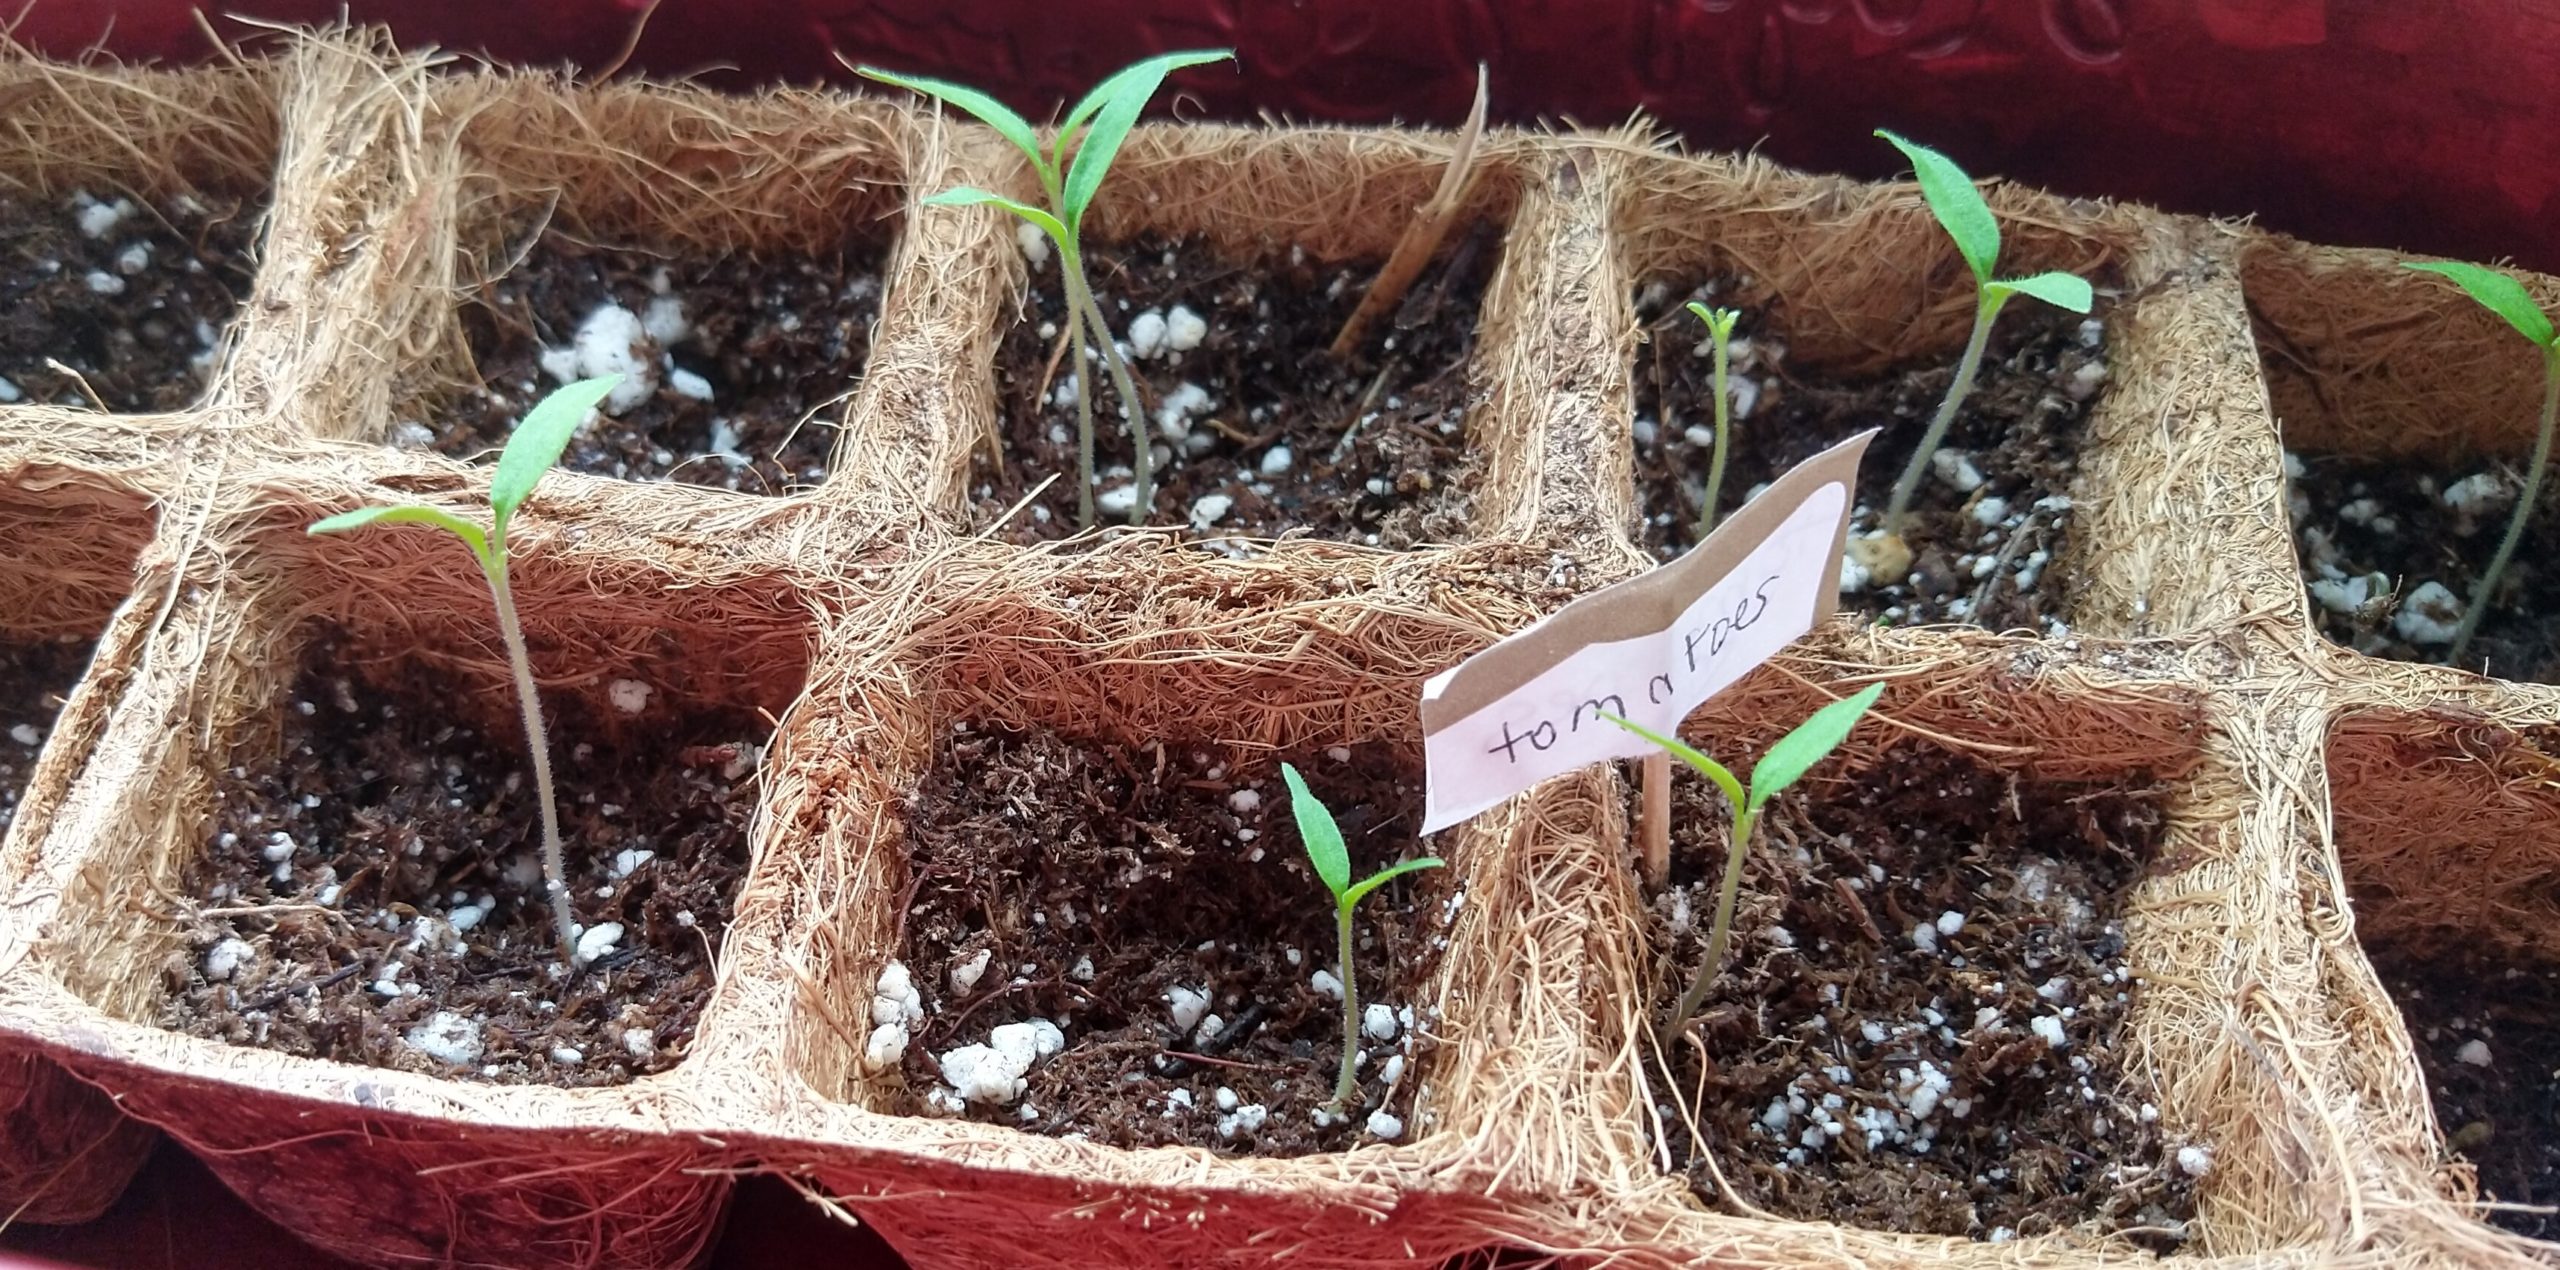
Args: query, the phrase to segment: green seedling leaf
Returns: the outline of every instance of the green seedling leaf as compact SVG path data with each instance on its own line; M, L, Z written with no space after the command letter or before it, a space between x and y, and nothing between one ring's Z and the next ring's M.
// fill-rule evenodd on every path
M488 553L487 536L480 527L437 508L419 505L368 507L328 517L309 526L306 533L313 535L338 534L376 524L417 523L440 527L460 537L475 555L485 559Z
M1420 857L1395 864L1351 886L1340 895L1339 903L1347 907L1353 905L1370 893L1395 878L1426 869L1444 867L1444 861L1436 857Z
M1076 146L1065 181L1062 211L1069 224L1079 223L1127 135L1166 75L1175 70L1232 58L1229 49L1169 53L1137 63L1109 77L1072 110L1059 131L1060 145L1064 146L1088 116L1092 119L1091 129Z
M1753 771L1748 807L1755 812L1770 798L1790 786L1846 739L1853 727L1880 696L1885 686L1880 681L1852 696L1825 706L1772 746Z
M2003 280L1985 284L1985 293L2015 293L2027 295L2071 312L2085 314L2089 312L2094 300L2093 288L2087 280L2069 273L2052 271L2021 278Z
M2476 301L2505 320L2529 341L2548 350L2555 346L2555 330L2552 322L2517 281L2504 273L2463 262L2437 261L2433 262L2403 262L2407 269L2437 274L2456 282Z
M1744 787L1728 768L1705 754L1672 737L1661 735L1617 716L1602 714L1602 718L1662 748L1711 780L1727 797L1737 817L1743 813L1747 805Z
M1740 311L1735 309L1711 308L1700 302L1690 300L1685 307L1706 325L1712 335L1719 339L1729 340L1741 316Z
M901 75L865 65L857 69L859 74L876 81L907 89L955 107L975 117L1014 144L1045 172L1049 165L1039 146L1036 132L1026 120L986 93L960 84L928 78Z
M1997 222L1969 176L1951 160L1931 148L1913 143L1890 131L1879 129L1875 134L1897 147L1910 162L1926 203L1953 240L1980 284L1990 284L2001 240Z
M532 408L508 439L492 476L490 498L495 517L492 538L503 540L508 522L544 474L557 462L568 441L587 415L622 381L618 375L572 382L554 391Z
M1291 795L1293 813L1309 858L1319 878L1341 904L1351 885L1349 860L1343 837L1331 813L1311 791L1292 764L1282 763L1282 773Z
M963 186L943 191L922 200L926 205L957 206L995 206L1033 223L1063 246L1070 242L1070 231L1058 218L1047 211L1012 198L974 187Z

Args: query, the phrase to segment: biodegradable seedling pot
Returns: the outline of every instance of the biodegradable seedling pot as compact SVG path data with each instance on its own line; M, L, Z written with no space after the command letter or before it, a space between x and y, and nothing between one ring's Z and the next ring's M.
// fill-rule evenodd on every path
M1038 331L1041 275L997 212L924 203L950 185L1019 186L1020 161L993 136L902 102L446 73L334 35L210 78L88 73L80 92L163 103L221 82L268 85L274 173L254 282L199 403L159 417L0 404L0 518L48 531L0 567L32 630L105 632L26 788L0 864L0 1037L30 1089L0 1135L0 1178L54 1175L86 1141L110 1161L156 1124L301 1238L368 1263L681 1266L700 1255L738 1169L774 1171L877 1228L915 1264L1408 1264L1512 1247L1635 1264L2079 1265L2166 1243L2206 1264L2479 1264L2548 1251L2483 1221L2422 1095L2427 1070L2355 934L2360 904L2390 940L2442 929L2522 955L2503 901L2413 907L2409 840L2376 827L2404 789L2442 794L2452 842L2486 844L2538 803L2514 765L2493 789L2453 755L2517 755L2560 706L2546 689L2365 657L2316 640L2287 536L2283 455L2250 317L2281 323L2289 246L2243 229L1992 186L2016 263L2096 271L2116 292L2100 323L2106 374L2076 431L2068 526L2049 529L2035 630L1895 629L1839 618L1695 713L1686 736L1746 755L1824 699L1883 681L1875 714L1772 826L1873 840L1762 860L1749 912L1818 902L1855 861L1908 867L1909 895L1860 889L1883 970L1929 974L1919 922L2032 995L2023 964L1898 905L2020 886L2083 797L2111 875L2085 941L2049 947L2115 990L2013 1101L2092 1096L2145 1126L2112 1161L2150 1187L2128 1206L1809 1212L1779 1204L1727 1105L1702 1118L1764 1186L1729 1194L1686 1169L1681 1087L1663 1074L1654 1019L1685 951L1629 859L1626 783L1600 767L1550 782L1427 843L1447 864L1368 901L1362 983L1399 1008L1367 1094L1389 1113L1260 1155L1171 1023L1074 1001L1081 921L1032 900L1033 939L1006 925L1050 846L1074 847L1068 796L1119 799L1121 865L1276 904L1297 881L1269 773L1282 758L1393 791L1427 677L1650 559L1637 383L1650 292L1714 280L1788 350L1766 392L1951 356L1970 297L1917 192L1662 150L1633 134L1488 135L1466 215L1483 281L1433 424L1384 408L1350 444L1457 446L1312 496L1350 514L1279 541L1204 542L1191 505L1158 509L1163 530L1049 543L1008 530L1053 422L1000 349ZM360 985L384 1048L262 1048L254 1020L178 1009L224 998L216 948L339 920L376 831L299 836L243 905L212 896L234 787L347 698L437 676L451 725L488 739L473 796L509 808L503 666L468 556L424 530L311 540L309 522L372 501L485 501L475 441L437 453L435 425L534 390L475 370L524 246L670 252L670 288L730 261L880 251L878 318L783 386L832 447L729 466L739 483L640 480L664 450L547 478L517 524L517 580L558 750L649 754L638 775L688 785L729 738L659 735L702 711L764 750L734 883L671 1012L617 1024L631 1064L519 1018L467 1065L399 1052L429 992ZM1134 132L1093 217L1095 242L1284 272L1302 255L1319 296L1388 253L1457 146L1429 131L1159 126ZM944 1055L1038 1016L1059 1027L1054 1064L1128 1044L1146 1131L1075 1137L1084 1103L936 1115ZM1910 764L2009 800L2047 836L1922 864L1923 828L1830 821ZM1328 1081L1305 983L1228 977L1203 1012L1264 1012L1273 1081ZM642 935L657 917L599 793L583 901ZM411 941L478 903L489 862L454 854L412 898L361 894ZM1051 772L961 766L963 737L1056 737ZM1263 474L1249 387L1206 456ZM947 1027L891 1057L882 1026L915 1023L884 971L904 956L919 1008ZM1861 1106L1914 1110L1886 1054L1859 1051ZM1954 1081L1989 1079L1953 1026L1925 1058ZM2014 580L1999 519L1962 550ZM557 348L583 297L531 320L536 344ZM2432 757L2399 774L2373 759L2376 732ZM353 663L295 687L325 632ZM75 135L98 113L46 106L27 118ZM2481 859L2529 892L2529 856ZM1398 820L1394 794L1361 797L1371 825ZM111 1196L122 1166L64 1189ZM2112 1062L2066 1078L2075 1044Z

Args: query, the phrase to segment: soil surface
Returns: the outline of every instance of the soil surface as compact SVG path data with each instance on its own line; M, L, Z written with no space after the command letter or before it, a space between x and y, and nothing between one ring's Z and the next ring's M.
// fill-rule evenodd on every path
M1903 535L1916 560L1908 581L1867 586L1862 568L1844 568L1841 609L1899 624L1951 622L2059 635L2069 606L2069 575L2047 567L2067 551L2073 517L2070 497L2087 417L2104 386L2105 367L2104 297L2088 319L2028 300L2014 301L2000 315L1975 383L1913 500ZM1806 458L1868 427L1883 426L1862 463L1851 534L1876 530L1891 492L1955 375L1957 355L1862 379L1842 379L1788 366L1783 337L1766 331L1767 312L1746 312L1737 330L1728 382L1734 399L1733 445L1719 502L1720 515ZM1647 333L1634 365L1636 466L1642 543L1661 560L1693 547L1713 448L1713 366L1704 326L1684 305L1693 299L1712 305L1725 284L1713 280L1689 290L1649 286L1636 302Z
M421 662L369 662L327 637L312 645L282 718L282 756L248 757L220 777L205 849L188 874L187 953L170 966L173 993L161 1024L196 1035L291 1053L458 1078L574 1086L610 1085L673 1067L682 1058L713 984L714 960L748 856L746 832L758 795L752 764L769 729L749 713L676 716L654 701L633 715L565 693L544 694L574 908L594 956L564 982L539 863L539 811L520 735L487 736L454 719L451 676ZM621 926L619 940L596 944L608 923Z
M240 199L184 193L147 204L127 196L94 197L83 190L65 198L40 198L0 191L0 406L19 400L131 413L188 407L201 394L219 353L223 331L252 282L258 209Z
M1501 248L1497 226L1452 234L1451 247L1415 281L1399 312L1378 319L1356 356L1336 360L1328 347L1362 298L1378 264L1320 265L1293 249L1267 261L1237 261L1191 240L1088 248L1087 270L1116 340L1126 347L1156 451L1156 485L1150 524L1187 525L1201 538L1276 537L1297 529L1323 539L1397 548L1460 538L1476 462L1464 425L1475 398L1466 374L1480 300ZM999 345L996 374L1005 449L1000 469L980 456L975 519L989 525L1054 473L1059 479L1002 527L1001 536L1024 543L1063 537L1077 530L1077 424L1059 267L1035 254L1028 310ZM1124 523L1134 494L1128 431L1111 378L1095 351L1092 375L1102 524Z
M2523 482L2519 466L2484 459L2453 469L2433 469L2405 462L2377 463L2324 456L2288 454L2289 498L2299 557L2314 619L2332 640L2360 652L2398 660L2441 661L2507 526ZM2560 599L2544 566L2560 558L2560 520L2546 496L2505 572L2498 595L2466 652L2464 668L2507 679L2560 683Z
M4 835L14 817L26 781L68 695L88 664L95 641L82 639L0 642L0 835Z
M2551 968L2446 954L2444 949L2374 948L2374 965L2401 1010L2428 1085L2438 1122L2452 1149L2475 1165L2483 1197L2511 1204L2545 1206L2560 1204L2560 1135L2553 1132L2560 1113L2560 997ZM2560 1215L2495 1209L2483 1216L2498 1226L2541 1240L2560 1235Z
M1407 876L1364 899L1356 912L1355 986L1364 1009L1359 1108L1346 1118L1319 1114L1332 1095L1342 1051L1342 1004L1315 984L1332 973L1337 946L1331 898L1308 865L1275 764L1231 771L1224 756L1185 746L1135 750L1083 745L1047 732L958 731L949 738L907 813L912 897L895 976L912 980L903 1063L916 1114L953 1114L1124 1147L1185 1143L1233 1153L1283 1157L1411 1135L1414 1060L1430 1044L1435 1012L1415 1000L1445 946L1445 926L1464 899L1441 869ZM1427 848L1413 837L1422 809L1418 767L1390 746L1363 745L1290 756L1341 824L1357 878ZM1044 1045L1015 1098L961 1103L946 1054L970 1045L1005 1044L997 1029L1038 1019L1057 1028L1064 1046ZM899 991L883 982L874 1021L899 1022Z
M495 454L526 410L569 379L629 371L647 382L609 401L604 417L573 440L561 463L578 471L633 480L662 480L773 495L818 484L825 478L842 404L861 378L882 296L885 243L857 242L827 256L790 253L676 256L591 247L555 231L545 233L526 257L464 312L464 325L484 385L440 412L435 429L406 428L402 438L460 458Z
M1803 787L1771 804L1760 846L1750 855L1730 953L1695 1025L1714 1061L1702 1074L1695 1045L1680 1047L1674 1089L1703 1091L1694 1109L1659 1108L1674 1154L1702 1201L1719 1204L1719 1190L1686 1125L1692 1113L1716 1166L1746 1202L1785 1218L1997 1241L2064 1231L2126 1232L2163 1251L2182 1242L2196 1178L2210 1170L2210 1145L2175 1143L2119 1059L2134 995L2118 913L2162 837L2161 790L2141 786L2079 787L2020 780L1939 748L1904 745L1868 769L1809 798ZM1723 862L1727 814L1705 781L1675 781L1673 889L1656 900L1657 942L1667 939L1675 969L1659 1000L1666 1010L1702 960Z

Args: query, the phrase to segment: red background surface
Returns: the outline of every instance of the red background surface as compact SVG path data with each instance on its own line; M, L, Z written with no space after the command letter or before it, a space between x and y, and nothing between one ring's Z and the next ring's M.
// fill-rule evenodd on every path
M2069 193L2118 195L2184 211L2246 216L2315 239L2517 261L2560 271L2560 138L2548 105L2560 73L2560 6L2493 0L1067 0L664 0L649 17L629 65L659 75L711 72L717 80L842 78L834 55L968 80L1038 114L1147 50L1232 45L1241 67L1193 72L1179 80L1201 111L1231 116L1268 108L1302 118L1453 123L1465 112L1477 60L1489 62L1498 117L1617 123L1641 108L1702 147L1750 148L1797 166L1881 177L1898 165L1870 130L1887 125L1939 146L1979 173L1998 173ZM610 64L648 0L347 0L355 19L387 22L406 39L528 63ZM128 56L200 56L208 45L189 4L170 0L33 0L19 37L61 54L101 39ZM210 8L296 22L333 20L341 0L238 0Z
M98 1221L75 1227L14 1226L0 1234L0 1270L66 1270L69 1266L116 1270L356 1270L353 1264L308 1248L238 1200L184 1151L165 1141L117 1205ZM896 1270L904 1265L868 1228L856 1230L827 1215L779 1181L753 1178L739 1186L721 1242L702 1270Z
M1703 148L1751 148L1800 167L1883 177L1900 166L1870 130L1889 125L1945 149L1978 174L1998 173L2067 193L2139 199L2175 210L2237 216L2319 240L2560 267L2560 135L2547 105L2560 73L2560 5L2466 0L1338 0L663 0L640 31L628 73L699 75L722 85L845 78L836 56L972 82L1039 116L1145 51L1231 45L1240 64L1182 75L1184 113L1453 124L1466 111L1477 61L1489 63L1497 118L1614 124L1642 110ZM0 1246L82 1265L204 1270L315 1270L342 1264L301 1249L166 1146L115 1211L85 1228L7 1230ZM623 49L647 0L347 0L353 19L389 23L404 39L529 64L610 65ZM191 4L159 0L31 0L16 36L59 57L100 43L126 58L196 59L211 47ZM825 1218L777 1182L744 1185L714 1267L896 1265L878 1241ZM339 0L238 0L214 10L305 23L338 18Z

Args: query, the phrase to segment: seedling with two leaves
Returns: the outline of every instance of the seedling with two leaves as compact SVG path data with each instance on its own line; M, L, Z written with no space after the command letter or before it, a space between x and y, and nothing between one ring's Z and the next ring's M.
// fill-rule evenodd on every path
M1791 786L1840 745L1882 693L1884 685L1879 682L1847 698L1827 704L1773 745L1754 768L1747 785L1719 762L1673 737L1663 736L1614 715L1609 721L1655 744L1706 776L1725 796L1732 810L1732 830L1707 949L1700 967L1674 1007L1663 1035L1672 1039L1682 1035L1708 993L1726 950L1744 862L1767 801Z
M1354 882L1345 841L1333 815L1311 791L1295 766L1283 762L1281 770L1292 799L1292 810L1313 869L1334 898L1338 941L1338 976L1342 989L1344 1032L1340 1069L1330 1108L1339 1113L1352 1107L1357 1099L1356 1067L1359 1045L1361 1011L1353 973L1352 913L1358 901L1387 882L1419 870L1442 867L1444 862L1434 856L1405 860Z
M2464 262L2407 262L2406 268L2438 274L2456 283L2476 301L2508 323L2541 351L2544 365L2544 389L2536 441L2529 460L2525 483L2501 540L2488 566L2479 576L2446 657L2447 665L2459 665L2519 544L2540 493L2553 446L2555 416L2560 416L2560 332L2519 283L2505 274Z
M2006 280L1993 277L2001 242L1999 224L1969 176L1946 156L1883 129L1875 133L1899 149L1911 163L1925 203L1955 244L1978 285L1973 325L1955 376L1912 457L1893 487L1878 537L1861 546L1873 570L1897 580L1908 572L1911 552L1900 540L1904 519L1921 480L1976 379L1994 321L2011 297L2023 294L2075 313L2088 313L2095 297L2089 282L2068 272L2046 272Z
M1143 524L1152 505L1152 448L1133 380L1085 275L1082 242L1083 221L1124 140L1164 78L1173 71L1232 58L1232 50L1173 52L1127 66L1096 87L1069 111L1044 148L1032 124L987 94L960 84L860 67L859 74L936 99L972 115L1017 147L1027 158L1039 182L1046 207L1036 206L984 189L962 186L927 197L927 205L994 205L1037 227L1054 244L1059 256L1067 306L1078 423L1079 469L1078 506L1080 527L1091 528L1095 522L1095 445L1088 347L1097 348L1117 391L1132 439L1135 497L1129 515L1131 525Z
M490 588L515 685L541 805L542 866L564 965L574 966L577 932L569 902L554 784L540 707L523 632L509 585L507 533L512 519L529 497L541 477L555 464L577 428L621 380L614 376L573 382L548 395L526 415L503 449L490 483L491 524L487 530L439 508L420 504L373 506L328 517L307 527L311 535L339 534L378 524L422 523L449 531L470 550Z

